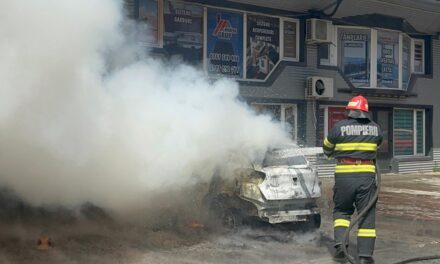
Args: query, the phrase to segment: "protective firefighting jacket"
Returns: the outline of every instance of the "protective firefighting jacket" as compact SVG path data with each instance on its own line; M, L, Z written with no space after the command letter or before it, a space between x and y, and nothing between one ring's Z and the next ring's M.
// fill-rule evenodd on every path
M382 133L378 125L374 122L367 118L348 118L337 123L329 132L327 137L325 138L323 146L324 153L329 157L333 157L336 159L350 158L351 159L359 160L359 164L336 164L335 173L343 173L370 172L375 173L375 168L374 164L362 164L362 160L375 160L376 158L377 150L383 139Z

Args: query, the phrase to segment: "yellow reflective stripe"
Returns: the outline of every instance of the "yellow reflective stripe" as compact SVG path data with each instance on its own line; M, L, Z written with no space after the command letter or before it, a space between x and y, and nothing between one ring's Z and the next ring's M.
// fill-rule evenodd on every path
M376 237L376 230L374 229L359 229L358 232L358 237Z
M334 222L334 227L349 227L350 223L350 221L345 219L335 219Z
M324 145L329 148L334 148L335 145L330 142L327 137L326 137L324 141Z
M366 172L370 172L375 173L376 171L375 165L365 164L357 164L351 165L341 164L337 164L335 168L335 173L347 173Z
M335 151L376 151L377 149L377 144L375 143L338 143L337 145L336 143Z

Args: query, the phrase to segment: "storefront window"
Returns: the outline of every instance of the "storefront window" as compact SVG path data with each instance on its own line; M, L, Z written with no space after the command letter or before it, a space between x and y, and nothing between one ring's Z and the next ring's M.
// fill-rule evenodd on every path
M414 40L414 72L417 73L423 74L425 73L424 66L424 58L425 54L424 49L424 41L422 40Z
M290 104L252 104L252 108L257 112L255 113L268 115L272 117L272 120L281 122L282 125L287 131L291 136L291 139L296 140L297 134L297 109L296 105Z
M322 65L329 65L330 63L330 44L322 44L318 46L318 52L319 64Z
M384 110L377 110L375 111L376 117L376 122L379 126L382 132L383 139L381 144L378 150L379 153L384 153L388 154L389 152L389 143L390 145L389 138L389 112ZM369 115L373 114L373 111L369 113L371 114Z
M297 60L299 56L298 55L298 36L299 38L298 31L298 22L296 21L290 21L284 20L283 23L283 54L284 58Z
M159 14L160 8L158 0L139 0L139 4L138 17L141 22L140 27L140 42L146 45L160 46L160 31L159 24L160 26Z
M370 52L371 34L371 30L366 29L339 28L338 33L339 60L338 64L345 75L355 87L370 87Z
M366 87L386 89L397 89L406 90L408 89L412 73L424 73L424 39L413 39L403 33L394 31L386 30L367 29L347 27L338 27L338 42L337 46L338 54L338 65L346 77L354 87L359 88ZM329 57L334 56L330 46L330 50L325 46L319 47L318 51L319 65L326 65L329 61Z
M346 117L346 111L345 107L337 106L320 106L320 107L317 113L319 122L317 123L318 135L317 146L322 146L323 142L324 139L330 129L338 122L345 119Z
M378 31L377 50L377 87L388 88L399 88L399 82L398 84L399 76L399 33L395 32L383 31Z
M289 133L292 139L295 139L296 137L296 108L293 106L285 106L284 109L284 121L285 129L290 132Z
M424 110L400 109L396 109L394 112L394 156L407 155L424 155L424 138L425 134L424 123Z
M403 38L402 63L402 87L405 91L408 87L411 73L411 39L408 37L404 36Z
M261 104L252 104L252 108L259 114L262 114L271 116L273 121L281 121L281 105Z
M416 147L416 153L424 155L424 143L425 145L424 138L424 125L425 127L424 120L424 112L423 110L419 110L417 111L416 112L416 138L417 142Z
M168 1L164 1L164 26L163 47L169 56L179 56L184 61L194 64L198 64L202 62L203 50L203 10L202 6L181 2L176 2L166 0Z
M413 110L406 110L400 109L394 111L394 156L407 155L414 155L414 119Z
M345 107L328 107L328 130L329 130L338 122L345 119L346 117L346 111Z

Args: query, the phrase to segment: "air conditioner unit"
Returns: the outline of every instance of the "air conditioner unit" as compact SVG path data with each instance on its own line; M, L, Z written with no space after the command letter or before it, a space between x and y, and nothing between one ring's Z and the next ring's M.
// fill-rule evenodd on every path
M332 41L332 37L331 35L333 31L333 25L331 21L319 19L308 19L306 22L306 41L309 43L331 43Z
M307 78L307 83L305 91L305 98L331 98L333 97L334 91L333 78L324 77L312 76Z

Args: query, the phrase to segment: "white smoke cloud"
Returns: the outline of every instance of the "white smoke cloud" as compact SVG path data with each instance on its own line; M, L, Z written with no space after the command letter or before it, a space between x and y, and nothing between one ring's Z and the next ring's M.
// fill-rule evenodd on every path
M76 205L87 201L112 208L122 208L141 201L149 190L186 185L194 182L194 175L205 175L202 170L208 171L232 151L250 155L253 151L265 149L269 145L288 141L280 125L272 122L268 116L257 116L243 103L237 100L238 85L230 80L209 81L203 73L189 66L163 63L147 56L133 61L140 53L122 32L122 3L114 0L35 0L0 1L0 186L11 188L25 200L34 204L54 204ZM108 58L112 58L112 71L108 70Z

